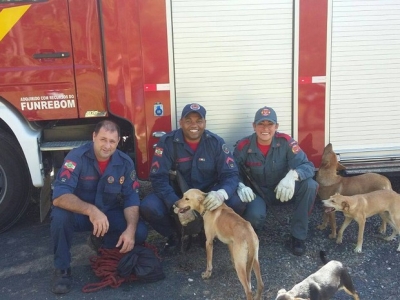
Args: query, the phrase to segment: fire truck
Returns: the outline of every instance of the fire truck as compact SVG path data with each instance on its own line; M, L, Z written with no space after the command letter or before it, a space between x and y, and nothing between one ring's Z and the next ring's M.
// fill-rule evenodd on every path
M265 105L273 107L278 113L279 131L292 135L318 169L324 145L330 142L349 172L399 172L400 160L400 83L400 20L400 5L395 1L374 0L362 1L328 0L100 0L0 0L0 232L8 229L20 219L32 199L40 203L40 218L44 219L50 207L51 182L68 151L91 140L94 125L104 118L111 118L121 126L122 136L119 147L134 159L139 179L148 179L154 146L164 133L177 128L181 110L188 103L200 103L207 108L207 128L224 138L231 150L237 140L252 133L252 123L256 110Z

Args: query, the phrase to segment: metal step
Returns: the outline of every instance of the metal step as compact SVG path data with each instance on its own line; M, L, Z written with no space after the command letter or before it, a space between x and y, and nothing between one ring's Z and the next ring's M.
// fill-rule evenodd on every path
M79 140L77 141L49 141L41 143L40 148L41 151L68 151L74 148L76 148L87 143L91 142L91 140Z
M378 173L396 173L400 172L400 159L390 159L392 160L372 161L359 161L357 162L353 161L351 162L341 161L339 162L347 168L343 172L347 175L353 175L373 172Z

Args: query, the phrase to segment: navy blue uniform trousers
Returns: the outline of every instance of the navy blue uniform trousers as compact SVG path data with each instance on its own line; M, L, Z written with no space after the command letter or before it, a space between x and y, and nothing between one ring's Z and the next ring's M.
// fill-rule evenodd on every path
M56 269L64 270L70 267L71 261L71 255L70 251L74 232L93 231L93 226L88 216L71 212L54 206L51 213L51 235L54 247L54 265ZM105 234L103 244L104 248L114 248L118 241L119 237L123 231L125 231L127 224L123 213L123 209L119 208L105 212L109 222L109 231ZM135 237L135 243L136 245L145 243L148 233L147 225L141 220L138 221Z

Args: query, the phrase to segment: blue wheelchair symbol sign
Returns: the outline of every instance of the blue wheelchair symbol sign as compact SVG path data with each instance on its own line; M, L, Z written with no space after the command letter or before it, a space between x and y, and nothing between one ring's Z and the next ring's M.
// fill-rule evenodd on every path
M163 104L159 103L156 103L154 106L154 116L163 116Z

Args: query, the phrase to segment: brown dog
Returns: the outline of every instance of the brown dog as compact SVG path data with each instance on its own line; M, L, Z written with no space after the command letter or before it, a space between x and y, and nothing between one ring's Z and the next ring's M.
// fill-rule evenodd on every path
M206 211L204 207L203 202L207 194L197 189L191 189L184 193L183 197L175 203L175 213L184 213L190 209L195 210L203 216L206 241L207 266L206 271L202 273L202 278L206 279L210 277L212 273L213 240L216 236L222 242L228 245L235 268L240 281L244 288L246 295L246 299L252 299L251 284L251 270L253 270L257 279L257 291L254 299L261 299L264 286L261 275L258 257L259 242L258 237L255 232L250 223L242 218L224 203L219 207L212 211Z
M331 196L337 193L345 196L349 196L367 193L378 190L393 190L389 179L382 175L375 173L370 173L349 177L343 177L337 174L337 171L343 170L346 168L338 162L336 154L332 148L332 144L329 143L324 149L321 164L316 176L316 180L319 185L318 194L321 199L327 199ZM329 238L336 238L336 220L334 212L329 213L325 210L323 217L323 223L316 228L321 229L326 229L329 220L331 231ZM381 226L380 231L383 234L386 230L386 224L384 221Z
M380 190L369 193L351 196L344 196L336 194L326 200L322 200L324 206L343 212L345 219L338 233L336 242L339 244L342 243L343 233L344 231L353 219L358 223L359 227L357 244L354 251L358 253L362 252L363 237L366 219L371 216L378 214L381 216L382 220L387 222L393 229L392 234L384 239L388 241L393 240L399 232L400 228L400 195L393 191L389 190ZM397 251L400 251L400 243L397 249Z

